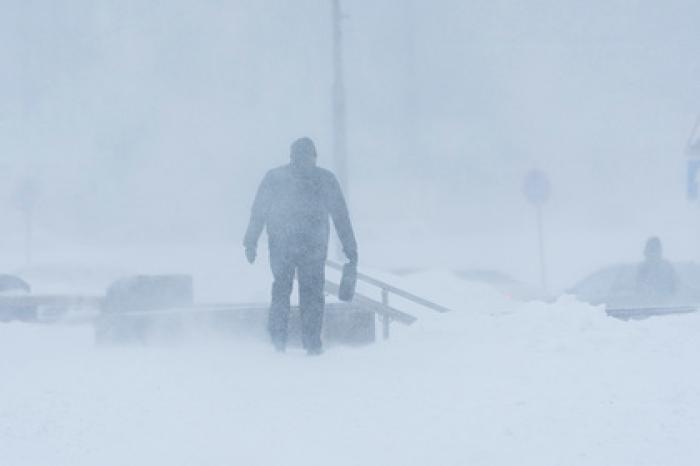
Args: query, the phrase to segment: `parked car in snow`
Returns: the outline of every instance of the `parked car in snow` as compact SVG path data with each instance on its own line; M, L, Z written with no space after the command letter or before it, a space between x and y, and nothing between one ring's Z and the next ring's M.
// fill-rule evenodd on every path
M700 264L690 262L672 263L678 282L677 287L673 296L662 303L650 303L644 302L636 295L637 279L639 264L616 264L602 268L592 273L575 284L568 292L583 301L596 305L604 304L610 307L671 307L694 306L700 304Z
M37 317L37 311L36 306L24 304L18 304L14 298L20 296L26 296L31 292L31 288L29 284L21 278L13 275L5 274L0 274L0 322L7 322L16 320L23 321L34 321Z

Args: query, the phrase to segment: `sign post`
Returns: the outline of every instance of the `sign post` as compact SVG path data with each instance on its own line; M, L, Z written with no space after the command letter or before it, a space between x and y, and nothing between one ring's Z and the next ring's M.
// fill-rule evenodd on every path
M544 234L543 227L543 205L549 200L551 193L551 184L547 175L543 172L539 170L532 170L526 176L523 185L523 193L528 201L535 207L538 238L538 244L540 267L540 282L543 290L547 290L547 272L545 256Z
M700 126L700 116L697 120L686 145L687 167L687 198L691 201L697 201L700 194L700 190L698 186L698 176L700 172L700 141L696 136L697 131Z
M34 178L26 178L18 187L16 193L16 203L24 218L25 254L25 259L26 265L30 265L32 260L33 238L33 226L34 214L38 198L38 188Z

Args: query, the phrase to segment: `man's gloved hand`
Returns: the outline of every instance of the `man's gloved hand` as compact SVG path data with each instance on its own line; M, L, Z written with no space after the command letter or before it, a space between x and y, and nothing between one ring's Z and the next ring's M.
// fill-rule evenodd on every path
M255 261L257 255L256 248L252 247L246 247L245 249L245 253L247 261L252 265Z
M355 249L351 251L346 251L345 253L350 263L355 264L355 266L358 262L358 253Z

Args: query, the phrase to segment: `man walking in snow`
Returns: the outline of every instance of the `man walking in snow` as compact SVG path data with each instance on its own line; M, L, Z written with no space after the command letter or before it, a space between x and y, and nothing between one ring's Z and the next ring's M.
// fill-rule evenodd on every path
M329 217L332 219L345 254L351 263L356 264L358 259L357 246L347 207L337 179L331 172L316 166L317 154L313 140L302 137L291 144L290 164L269 171L261 182L254 201L249 225L244 240L246 257L251 264L256 260L258 240L263 229L267 230L271 270L274 277L268 327L273 344L278 351L284 351L287 343L287 330L291 295L295 273L298 279L302 329L302 343L308 354L320 354L322 350L321 334L324 306L325 265L330 233Z

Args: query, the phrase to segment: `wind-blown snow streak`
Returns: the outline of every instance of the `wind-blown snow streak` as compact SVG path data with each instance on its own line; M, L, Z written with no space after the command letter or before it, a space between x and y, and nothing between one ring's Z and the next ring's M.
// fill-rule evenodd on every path
M602 310L564 299L553 305L526 304L513 313L495 316L467 310L425 318L406 330L395 331L392 341L361 349L332 348L321 358L307 358L300 353L275 354L264 344L225 342L193 342L185 346L94 349L88 327L47 327L15 324L0 326L0 374L0 465L200 465L265 464L344 465L400 464L405 465L589 465L594 464L695 465L700 452L696 439L700 423L700 381L694 369L699 348L700 315L691 315L625 323L606 317Z

